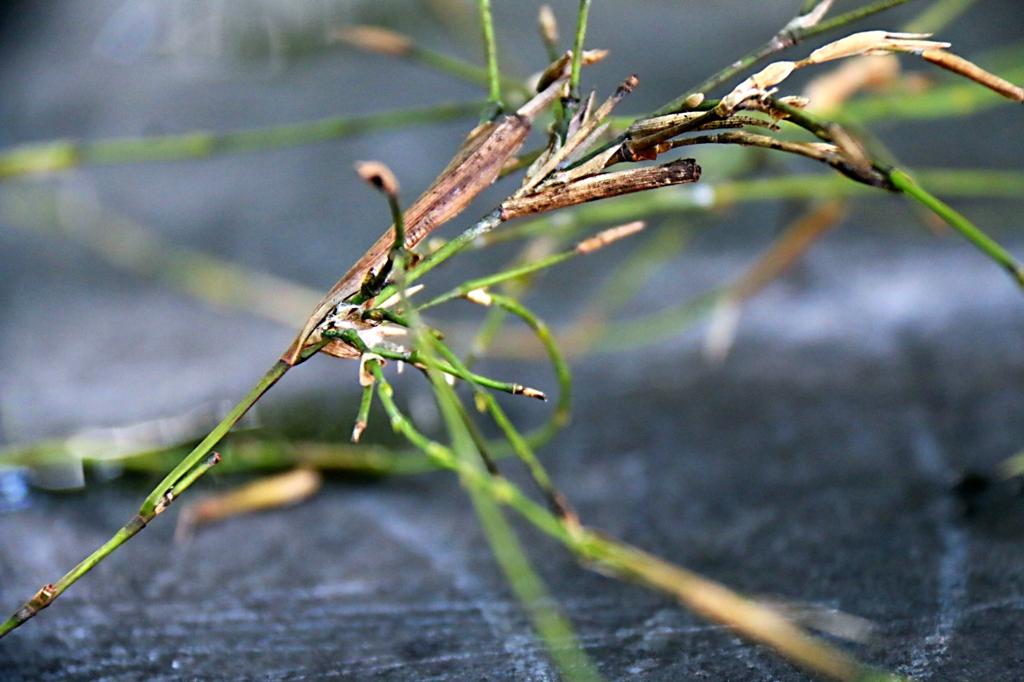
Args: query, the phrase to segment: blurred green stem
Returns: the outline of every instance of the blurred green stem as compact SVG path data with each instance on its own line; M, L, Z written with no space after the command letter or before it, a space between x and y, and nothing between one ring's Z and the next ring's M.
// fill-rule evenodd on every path
M479 111L481 103L473 102L381 113L355 117L333 117L306 122L220 133L201 131L149 137L130 137L91 141L61 140L23 145L0 152L0 180L21 175L57 172L81 166L123 164L203 158L218 155L259 151L310 144L360 134L458 119Z
M502 111L501 76L498 63L497 48L490 0L478 0L480 18L487 69L488 99L482 118L483 122L491 120Z
M936 0L910 21L903 26L902 31L916 33L935 33L950 24L975 4L978 0Z
M1004 248L960 213L925 190L908 174L898 169L891 169L888 173L889 179L896 188L930 210L952 227L976 247L1008 272L1018 285L1024 288L1024 267Z
M279 360L237 405L228 414L158 485L144 501L138 513L134 516L112 537L73 568L55 583L46 585L7 620L0 625L0 638L34 616L49 605L65 591L109 555L139 532L175 499L220 460L219 455L209 456L212 449L260 398L268 390L281 378L291 366Z
M564 545L589 566L622 579L633 581L670 595L703 616L727 625L745 638L768 645L785 657L804 668L837 680L900 679L875 672L829 644L812 637L768 607L730 591L726 587L597 532L567 523L529 498L516 486L506 479L488 475L479 464L473 465L447 447L424 436L401 411L394 400L394 391L384 376L379 363L367 362L379 385L378 395L390 419L392 428L426 453L438 466L457 472L466 486L479 491L498 504L510 507L538 529Z

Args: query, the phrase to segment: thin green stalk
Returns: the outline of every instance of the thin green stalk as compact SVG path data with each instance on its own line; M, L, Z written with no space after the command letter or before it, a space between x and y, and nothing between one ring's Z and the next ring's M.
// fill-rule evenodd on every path
M476 452L473 435L467 431L468 417L453 389L433 367L439 363L434 351L440 345L421 324L418 311L408 305L405 295L406 279L400 278L396 284L406 310L414 343L414 350L428 360L426 372L430 380L453 442L455 458L460 477L470 493L474 506L493 551L511 586L532 617L536 631L540 634L565 679L586 681L600 679L596 670L580 648L570 623L552 606L543 583L533 570L521 548L515 534L504 519L496 499L474 485L474 481L495 479L490 476L481 478L481 463L486 462L493 472L497 470L483 449ZM371 371L377 381L384 381L379 361L372 361ZM457 367L468 374L466 367Z
M487 350L501 331L508 313L499 306L490 306L484 320L476 331L466 359L467 366L472 367L475 363ZM525 263L550 252L562 244L560 239L546 239L533 241L525 245L518 256L512 261L513 265L517 263ZM504 283L502 288L505 293L518 298L526 292L533 282L533 277L527 276ZM542 254L537 253L537 246L541 247Z
M174 498L168 494L161 505L151 514L139 513L131 519L109 540L56 582L44 586L7 620L0 624L0 639L41 611L48 606L72 585L99 563L107 556L140 531L158 514L163 512ZM220 461L220 455L214 454L208 457L179 481L180 489L174 493L183 492Z
M223 474L260 471L274 471L301 466L322 470L372 475L411 474L432 470L419 453L407 451L393 451L382 447L356 446L326 441L287 441L270 436L260 437L237 432L229 444L223 444L220 450L224 459L217 469ZM191 447L178 443L159 445L140 444L137 448L126 447L122 440L112 435L86 441L79 437L8 446L0 449L0 470L7 468L30 468L69 464L81 464L87 466L107 466L116 463L119 470L132 474L163 474L190 451Z
M765 44L722 69L701 83L649 115L655 116L673 113L684 108L688 99L698 93L707 95L717 88L727 83L748 69L774 55L805 40L848 25L867 17L909 2L911 0L877 0L877 1L807 27L791 24L784 28ZM809 0L804 5L798 18L803 17L819 4Z
M467 464L450 449L420 433L398 408L393 396L393 388L388 384L377 362L367 362L380 386L379 396L393 429L427 454L438 466L457 472L466 484L478 488L499 504L509 507L542 532L560 542L589 566L623 579L632 580L669 595L706 618L725 624L747 639L766 644L787 659L808 670L839 680L896 680L900 678L875 671L828 644L811 636L767 607L755 601L746 599L717 583L606 536L580 527L570 526L523 494L521 490L506 479L487 476L484 472Z
M467 281L417 307L421 311L464 296L477 289L483 289L528 275L546 269L570 259L580 254L575 250L568 250L531 262L490 275Z
M145 500L140 510L140 514L145 515L150 514L158 506L165 495L174 489L177 483L226 436L231 429L248 411L291 367L279 359L265 374L250 391L192 451L158 484Z
M114 551L140 531L155 517L164 511L173 499L190 486L220 459L209 457L211 451L216 445L259 398L285 374L290 366L279 360L264 376L249 393L163 480L150 494L143 503L138 513L110 539L67 573L56 583L45 586L19 610L0 626L0 638L32 617L40 610L48 606L67 589Z
M512 530L494 507L495 503L521 507L525 511L524 516L531 517L555 532L560 528L557 520L538 506L519 492L513 502L508 501L509 491L517 489L503 478L493 478L481 467L480 460L469 452L458 453L472 447L472 442L453 410L451 403L440 391L450 388L441 380L434 383L442 410L451 431L456 448L449 448L429 439L419 432L394 402L394 389L386 379L378 361L367 361L367 367L379 385L378 395L394 431L400 434L421 450L439 467L456 472L468 490L495 555L518 597L525 605L560 670L571 679L598 679L592 665L580 649L570 624L550 606L546 591L529 564Z
M571 371L555 339L546 323L514 298L496 293L491 293L490 298L493 304L521 319L533 332L544 348L555 373L558 386L558 396L549 422L527 438L532 448L536 448L549 441L557 432L568 424L571 415L572 393Z
M474 479L463 478L482 527L497 561L517 597L531 617L535 629L540 636L564 679L572 681L592 681L601 679L597 669L582 650L571 624L557 609L544 583L534 570L521 545L515 532L505 518L496 500L486 488L473 484ZM453 390L442 378L436 375L432 377L435 394L446 422L456 456L463 465L475 468L480 472L474 447L465 425L459 418L461 403Z
M487 65L488 102L481 120L486 121L491 120L501 112L503 108L501 88L501 76L498 63L497 48L490 0L478 0L481 27L483 36L483 41Z
M335 38L341 42L358 49L409 61L471 84L489 87L493 77L490 65L483 67L461 58L425 47L414 42L406 35L376 26L350 26L342 29L335 33ZM498 72L497 77L502 88L508 93L513 93L525 99L532 94L522 79Z
M485 408L500 429L511 447L514 454L523 462L540 490L548 498L552 508L568 514L568 508L561 493L556 489L549 475L526 440L515 428L492 394L475 387L474 394L478 407ZM435 342L436 350L453 366L462 371L469 371L456 354L443 343Z
M1019 285L1024 289L1024 269L1020 264L1008 251L962 215L926 191L904 172L896 168L881 165L876 161L872 161L871 171L882 176L894 188L911 197L930 210L956 230L977 248L1006 270ZM816 115L779 103L779 107L785 112L790 121L804 128L821 139L831 142L836 125Z
M860 20L907 3L912 0L876 0L876 1L832 18L824 20L812 28L801 33L799 40L804 40L843 27Z
M591 0L580 0L577 18L573 48L573 57L571 67L569 86L569 97L579 103L579 88L583 53Z
M405 273L405 284L411 284L479 238L488 233L502 223L500 209L492 212L456 237L447 242ZM384 301L398 293L398 287L394 283L384 288L378 296L378 300Z
M473 486L467 486L481 524L496 559L517 598L532 619L534 628L540 636L563 678L568 682L602 680L598 670L582 648L569 620L553 606L553 600L543 581L531 565L514 530L505 518L500 508L486 493Z
M512 382L500 381L468 371L463 372L447 363L433 359L416 349L409 351L401 351L386 347L367 347L353 329L344 330L328 330L323 333L323 337L340 339L362 353L371 353L386 359L407 363L419 367L433 369L479 386L515 395L520 395L546 400L544 394L534 389Z
M333 117L306 122L220 133L202 131L149 137L130 137L91 141L62 140L24 145L0 152L0 179L29 174L50 173L83 166L158 162L202 158L218 155L261 151L309 144L372 132L453 120L479 111L480 102L465 104L452 104L354 117Z
M369 421L369 414L374 395L375 384L372 382L363 387L360 404L352 432L351 438L352 442L358 442Z
M906 173L898 169L892 169L888 171L888 178L897 189L927 208L956 230L976 247L1008 272L1018 285L1024 288L1024 268L1016 258L963 215L925 190Z
M577 21L575 31L569 83L569 95L562 101L561 118L557 128L561 137L565 138L569 123L578 110L580 103L580 96L579 87L585 39L591 0L580 0L577 15Z

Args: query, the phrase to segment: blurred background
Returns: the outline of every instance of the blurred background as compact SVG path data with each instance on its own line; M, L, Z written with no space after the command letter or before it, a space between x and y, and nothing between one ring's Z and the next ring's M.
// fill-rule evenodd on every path
M1024 307L1020 291L996 266L901 198L863 192L843 204L840 219L795 264L742 306L729 354L709 358L707 317L643 316L675 308L741 276L808 208L808 199L765 190L762 201L709 195L733 177L830 176L808 161L694 147L706 175L698 187L659 190L690 206L653 219L645 235L544 275L528 299L556 329L570 329L580 310L601 311L600 293L626 258L652 260L630 301L615 311L601 333L628 341L574 354L576 404L572 423L542 454L585 521L748 593L858 616L874 623L873 635L852 648L869 661L926 679L992 679L1019 662L1024 586L1021 500L1014 484L993 475L1000 462L1024 448ZM301 144L180 160L88 165L47 173L0 174L0 444L12 458L30 445L175 416L151 428L196 430L242 395L286 346L314 302L383 230L388 210L351 172L354 160L380 159L397 171L407 201L428 185L476 120L485 89L416 63L351 49L330 38L336 29L356 23L386 26L433 50L482 64L474 3L465 1L99 0L6 4L0 19L0 150L53 141L231 131L428 107L434 120ZM491 559L462 490L446 473L382 479L334 475L308 504L228 521L173 545L173 522L157 523L0 647L0 666L11 679L378 676L396 679L552 679L554 672ZM850 115L910 170L948 170L935 190L1021 257L1021 107L953 98L912 115L899 102L960 83L909 57L900 60L909 75L891 91L873 92ZM524 529L542 572L602 672L612 679L801 679L790 667L655 595L587 573L556 547ZM642 83L617 114L651 111L764 41L795 14L798 0L695 2L594 3L587 43L612 52L583 79L602 96L633 71ZM62 464L0 471L0 598L7 609L67 569L127 519L158 476ZM358 401L355 364L316 357L276 388L246 423L269 441L345 439ZM938 34L958 52L1021 82L1023 20L1017 0L980 0ZM538 1L494 3L502 69L523 78L548 62L535 30ZM545 366L499 339L488 372L553 391ZM459 257L429 281L433 291L515 257L518 242ZM254 306L224 301L221 260L267 292ZM400 383L412 414L428 427L435 419L424 382L408 374ZM933 3L918 1L857 25L858 29L902 27ZM490 190L443 234L451 237L511 191L507 182ZM436 321L464 330L479 316L457 304ZM545 407L511 400L507 407L526 424L541 422ZM567 45L576 3L552 2ZM375 413L366 441L393 443L382 415ZM213 473L208 490L228 489L240 478ZM801 76L784 90L798 95L807 79Z

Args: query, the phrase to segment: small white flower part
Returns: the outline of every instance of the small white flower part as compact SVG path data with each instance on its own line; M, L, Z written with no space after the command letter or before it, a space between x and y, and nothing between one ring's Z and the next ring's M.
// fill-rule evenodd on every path
M384 308L388 308L393 306L400 301L401 296L397 292L386 299L375 307ZM421 284L417 284L407 288L405 294L407 298L412 297L424 288L425 285Z
M835 0L822 0L808 12L800 15L791 20L783 29L784 32L788 32L807 29L816 26L830 9Z
M389 323L385 323L372 327L358 330L359 337L367 346L372 347L388 344L388 338L403 337L407 335L408 331L405 327Z
M491 305L493 301L492 297L485 288L479 288L471 291L466 294L466 299L481 306L487 307Z
M359 361L359 380L360 386L365 387L372 385L375 381L375 376L366 368L366 363L370 361L377 361L383 365L385 361L382 357L376 354L367 352L361 355Z
M856 33L828 44L814 51L803 61L800 65L817 64L843 58L864 55L881 55L896 52L919 53L929 49L944 49L950 47L951 43L926 40L933 34L927 33L902 33L877 30Z

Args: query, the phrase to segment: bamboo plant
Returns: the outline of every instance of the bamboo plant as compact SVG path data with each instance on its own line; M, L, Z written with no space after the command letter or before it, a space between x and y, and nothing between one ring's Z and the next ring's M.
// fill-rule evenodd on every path
M909 0L880 0L834 15L832 0L805 0L792 20L764 44L647 115L621 119L612 112L642 81L632 74L603 99L581 96L585 67L607 56L585 45L591 2L580 0L571 48L558 52L558 29L549 10L541 10L540 28L550 65L527 83L501 73L490 0L478 0L486 66L481 69L419 48L406 38L377 28L347 27L336 35L349 45L427 64L487 86L486 102L471 105L482 117L429 188L405 207L395 172L378 162L359 162L356 172L385 199L392 224L317 303L289 346L232 410L173 467L114 536L55 582L47 583L0 625L0 638L29 620L155 519L224 458L214 450L246 413L287 373L318 353L357 363L362 396L351 436L356 442L378 412L412 448L403 458L349 453L354 467L411 472L435 467L453 472L465 487L497 559L562 674L569 679L595 679L598 671L578 645L570 623L552 604L504 515L511 512L565 546L584 566L653 589L769 648L810 672L834 679L894 679L800 628L775 609L587 526L545 469L535 450L567 422L571 382L562 347L548 327L520 298L535 273L614 245L644 229L637 203L591 207L595 217L559 234L559 247L429 296L421 291L431 270L455 257L468 258L483 243L552 233L549 213L614 197L644 193L646 210L679 211L678 199L659 199L659 188L698 183L717 146L738 146L800 156L826 165L838 175L819 180L840 193L869 190L903 195L938 216L1024 288L1024 268L1012 254L967 218L926 190L927 186L835 117L812 113L808 99L784 92L793 72L876 55L915 57L955 73L1011 101L1024 102L1024 90L951 52L951 45L919 32L862 31L850 33L792 60L767 61L809 39L841 30ZM357 122L326 121L279 130L85 144L56 143L0 152L0 177L58 171L78 165L184 158L311 142L364 129L442 119L465 112L465 107L446 107ZM524 433L504 411L494 393L546 400L546 393L509 379L486 376L472 370L474 358L486 351L506 318L516 319L539 340L558 379L559 395L550 423L538 432ZM687 305L721 312L739 304L780 273L838 218L837 205L820 205L783 235L742 280ZM427 435L402 409L389 368L411 365L427 379L445 423L446 438ZM469 357L455 353L446 333L427 324L422 312L457 300L488 308L488 318ZM518 188L461 233L428 252L421 248L437 230L458 219L473 199L498 178L518 173ZM509 454L523 462L541 501L502 475L498 459ZM233 501L236 506L272 504L275 493L253 487ZM500 443L484 439L467 399L502 433ZM316 486L308 477L288 481L303 496ZM524 151L532 130L546 133L540 148ZM745 196L752 185L737 181L736 196ZM962 3L940 1L948 16ZM455 389L464 383L469 397Z

